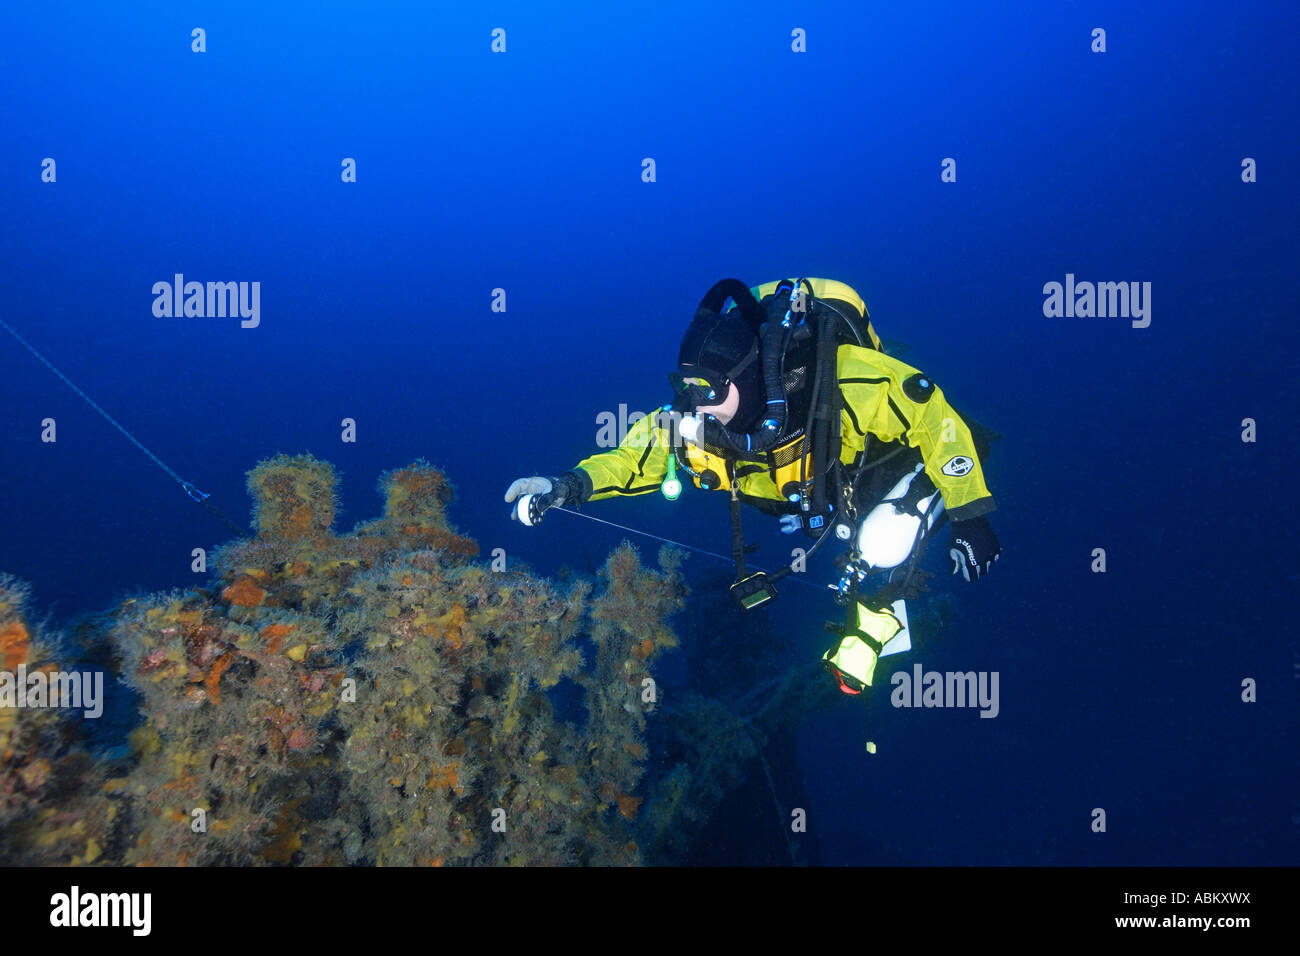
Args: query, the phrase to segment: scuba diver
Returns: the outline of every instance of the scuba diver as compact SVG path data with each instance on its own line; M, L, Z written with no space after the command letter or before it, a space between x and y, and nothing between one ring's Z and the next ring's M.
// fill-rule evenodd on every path
M1002 551L986 515L996 508L981 471L993 433L961 417L930 377L885 353L860 295L844 282L802 277L771 282L751 289L738 279L722 279L705 294L681 342L678 368L670 377L675 400L636 420L617 449L592 455L561 476L518 478L504 496L514 507L512 518L532 527L553 507L660 491L671 500L681 494L680 468L701 489L729 493L736 578L730 589L737 606L748 612L774 599L778 580L803 568L807 559L832 537L847 549L835 562L841 578L832 588L847 611L843 626L826 625L838 638L822 660L842 691L856 696L870 686L879 657L909 648L905 600L919 593L917 564L937 524L946 516L950 524L949 552L955 572L971 582L987 574ZM743 504L780 518L783 533L803 533L815 543L788 565L772 572L747 572L741 516Z

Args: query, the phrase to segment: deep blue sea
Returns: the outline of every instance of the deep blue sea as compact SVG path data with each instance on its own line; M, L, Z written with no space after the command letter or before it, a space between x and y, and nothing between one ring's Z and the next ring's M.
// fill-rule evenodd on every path
M1300 426L1296 319L1298 8L1286 3L865 3L328 3L6 4L0 11L0 279L2 319L168 466L242 524L250 514L243 477L261 458L310 451L342 472L340 529L379 514L378 475L422 456L446 471L459 492L451 518L464 533L544 573L593 570L624 536L652 563L659 542L566 514L529 529L511 521L502 494L514 478L561 473L595 450L597 415L666 402L682 330L715 279L838 278L860 291L882 336L908 345L902 360L928 373L961 410L1001 434L986 468L1003 555L987 581L954 583L941 547L925 559L951 623L884 668L998 672L1000 711L892 708L886 678L867 704L846 698L803 724L770 760L782 810L803 807L820 864L1294 864L1300 861L1295 600L1300 554L1292 524ZM231 534L15 339L0 329L0 569L32 583L35 608L59 628L134 593L196 586L190 554ZM814 587L788 586L766 614L774 640L757 646L737 632L706 678L684 665L692 641L728 642L731 617L695 614L664 677L666 696L744 681L754 654L784 654L777 668L821 657L837 607ZM585 513L723 555L729 552L727 497L690 489L674 504L657 495L589 505ZM759 777L722 811L697 862L787 862L772 794ZM155 316L153 286L180 274L188 281L260 282L259 320ZM1045 316L1045 283L1149 282L1149 318ZM695 603L715 599L729 566L698 552L685 562ZM745 528L771 567L789 549L773 519L752 513ZM43 419L55 419L57 442L41 441Z

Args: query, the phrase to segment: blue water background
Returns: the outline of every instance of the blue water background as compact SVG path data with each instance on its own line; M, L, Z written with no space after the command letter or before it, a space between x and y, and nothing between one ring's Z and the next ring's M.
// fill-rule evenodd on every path
M951 584L958 622L898 665L1000 673L1000 712L892 709L880 687L870 711L849 700L798 730L798 761L821 862L835 864L1296 864L1297 856L1295 569L1291 513L1296 461L1297 7L1273 3L859 4L855 3L385 4L6 5L0 13L0 280L4 319L161 458L242 523L249 517L243 474L265 456L311 451L342 471L340 528L378 513L377 476L421 456L444 468L459 490L452 518L470 536L544 572L594 569L623 534L567 515L528 531L510 522L500 496L513 477L563 472L594 449L597 413L663 402L681 331L701 293L718 277L834 276L861 290L882 335L909 343L906 361L926 371L964 411L1004 435L986 469L1005 555L987 582ZM34 358L0 331L0 568L33 583L36 607L59 625L134 592L194 586L190 554L229 535ZM690 491L673 505L656 496L591 506L590 514L726 553L726 499ZM1042 285L1065 277L1153 283L1151 324L1043 317ZM151 286L180 272L189 279L261 281L261 327L230 319L154 318ZM771 613L798 660L821 655L834 605L810 588L789 586ZM758 515L748 525L770 565L790 546ZM693 580L717 563L697 554L686 563ZM57 444L38 441L43 418L58 421ZM357 159L358 183L340 182L342 158ZM1240 182L1242 158L1258 161L1259 182ZM190 52L192 27L207 29L207 53ZM1089 51L1092 28L1107 29L1107 53ZM42 158L57 160L57 184L40 182ZM492 28L507 29L507 53L490 52ZM1089 573L1093 548L1106 549L1108 572ZM341 443L341 419L356 419L359 441ZM1242 419L1257 419L1259 442L1241 442ZM957 183L939 181L944 157L957 159ZM793 28L807 30L807 54L790 52ZM1258 703L1240 701L1242 679L1258 682ZM1109 814L1106 834L1089 829L1096 807ZM657 182L641 181L642 158L656 160ZM507 312L490 310L494 288L507 290ZM775 829L769 793L752 793Z

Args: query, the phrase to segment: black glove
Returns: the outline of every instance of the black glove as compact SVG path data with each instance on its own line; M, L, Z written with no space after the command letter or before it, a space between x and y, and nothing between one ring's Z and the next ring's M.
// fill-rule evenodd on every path
M537 477L516 480L507 491L505 498L508 503L526 495L530 495L527 524L534 525L540 521L545 511L552 507L567 504L581 504L590 494L581 476L572 471L557 477ZM517 509L511 512L512 519L521 520Z
M987 519L982 516L975 518L951 521L950 555L954 561L953 573L961 572L966 581L971 581L987 574L1001 554L1001 547Z

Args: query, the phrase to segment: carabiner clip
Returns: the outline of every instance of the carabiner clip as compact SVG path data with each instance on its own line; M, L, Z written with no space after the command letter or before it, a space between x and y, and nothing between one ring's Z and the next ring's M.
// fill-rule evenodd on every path
M183 489L192 500L200 503L208 499L210 495L198 489L190 481L182 481L181 485Z

